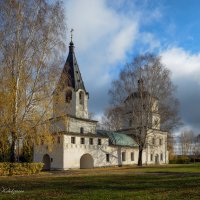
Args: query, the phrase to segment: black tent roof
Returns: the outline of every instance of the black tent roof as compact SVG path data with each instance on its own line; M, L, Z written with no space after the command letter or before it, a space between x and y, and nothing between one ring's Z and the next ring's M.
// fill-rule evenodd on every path
M71 40L69 47L69 53L65 64L61 75L61 79L60 82L63 81L65 85L66 83L67 85L68 86L74 88L75 91L79 90L77 89L81 89L83 90L87 93L85 88L84 83L82 79L78 64L76 58L74 50L74 45L72 41Z

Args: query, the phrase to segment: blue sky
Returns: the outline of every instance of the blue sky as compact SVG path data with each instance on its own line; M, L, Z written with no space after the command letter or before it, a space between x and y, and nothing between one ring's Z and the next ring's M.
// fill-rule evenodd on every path
M136 1L132 0L65 0L66 22L69 30L74 28L74 39L76 55L83 78L87 89L90 94L89 107L90 111L94 113L96 118L100 119L103 112L109 103L108 91L111 81L118 76L120 70L124 65L132 60L134 56L142 53L149 52L157 53L162 56L162 62L172 71L172 79L177 88L177 95L181 104L180 112L184 125L178 132L182 129L192 129L196 132L200 133L200 39L199 35L200 31L200 0L140 0ZM68 43L70 38L68 33Z

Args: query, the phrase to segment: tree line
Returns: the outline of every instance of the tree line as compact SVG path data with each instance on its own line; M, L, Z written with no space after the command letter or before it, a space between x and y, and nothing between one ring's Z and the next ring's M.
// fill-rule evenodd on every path
M52 92L58 77L61 58L65 45L64 41L66 34L65 29L66 29L63 5L61 1L57 0L53 1L43 0L1 0L0 3L0 88L0 138L1 151L10 153L7 159L11 162L16 162L17 143L23 145L27 152L32 150L33 143L38 143L42 140L49 142L53 139L49 131L49 125L48 120L52 114L51 112L52 102Z

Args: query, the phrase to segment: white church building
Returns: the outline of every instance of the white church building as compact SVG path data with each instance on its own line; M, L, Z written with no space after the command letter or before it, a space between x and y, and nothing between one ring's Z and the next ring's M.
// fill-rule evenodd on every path
M69 53L61 75L61 77L54 92L53 111L53 116L50 120L52 125L52 134L54 134L56 139L51 150L49 150L45 144L35 145L34 148L34 162L44 162L44 169L49 170L64 170L76 168L88 168L108 166L114 166L133 165L138 163L138 146L132 137L129 136L127 131L128 127L122 131L114 132L102 130L97 130L97 121L89 119L88 114L88 104L89 94L86 90L81 75L75 55L73 42L71 40L69 47ZM160 129L160 125L152 129L150 134L148 134L148 143L143 151L142 162L147 165L152 164L168 164L167 137L167 132L162 132Z

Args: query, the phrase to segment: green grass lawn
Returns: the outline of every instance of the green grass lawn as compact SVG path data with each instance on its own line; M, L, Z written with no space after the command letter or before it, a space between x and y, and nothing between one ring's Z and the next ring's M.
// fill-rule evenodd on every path
M145 167L141 168L135 167L122 167L106 168L87 170L72 170L65 172L42 173L39 175L32 176L0 177L0 199L26 199L24 200L33 199L74 199L78 200L91 199L99 199L103 200L108 199L142 199L163 199L161 200L170 199L170 200L177 199L200 199L200 164L193 164L191 165L173 165L154 167ZM22 192L16 190L18 190L24 191Z

